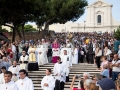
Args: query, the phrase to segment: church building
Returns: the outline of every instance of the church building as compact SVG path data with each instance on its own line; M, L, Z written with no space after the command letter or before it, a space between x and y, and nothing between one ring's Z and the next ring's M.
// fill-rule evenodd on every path
M49 29L52 30L56 31L57 32L69 32L67 31L72 32L95 32L93 31L100 32L107 32L105 31L110 32L115 30L113 29L116 29L120 24L120 22L115 21L112 16L112 9L113 5L108 3L103 0L95 0L97 1L91 4L86 7L87 11L87 15L86 19L83 23L79 23L73 22L75 23L71 22L68 22L64 24L58 24L50 25Z

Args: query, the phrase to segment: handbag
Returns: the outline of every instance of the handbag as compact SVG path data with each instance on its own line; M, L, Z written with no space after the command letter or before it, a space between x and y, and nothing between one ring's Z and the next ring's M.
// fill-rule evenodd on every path
M111 54L113 52L109 49L107 49L107 51L106 56Z
M96 56L98 57L102 56L102 50L99 50L99 51Z

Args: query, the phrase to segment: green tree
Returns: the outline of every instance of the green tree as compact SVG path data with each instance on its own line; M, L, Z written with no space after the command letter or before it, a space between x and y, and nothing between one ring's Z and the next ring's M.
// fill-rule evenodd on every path
M24 28L25 32L34 31L37 29L32 27L34 26L30 25L25 25ZM17 29L21 31L22 31L22 26Z
M17 31L20 37L20 34L18 28L22 26L23 37L24 36L25 36L24 27L25 23L29 21L33 22L35 21L40 29L44 24L45 26L44 30L48 30L47 29L50 24L57 23L64 23L68 21L75 21L82 16L85 10L85 6L87 6L87 1L85 0L0 0L0 24L3 25L10 27L11 27L13 32L12 41L15 41L15 36ZM25 39L25 37L23 38Z
M114 30L114 38L117 38L115 39L120 40L120 26L116 29L118 30Z
M88 4L86 0L47 0L44 5L44 11L42 13L43 15L42 16L38 16L36 19L36 23L40 29L41 27L41 26L45 24L45 26L44 30L46 30L50 24L57 23L63 23L63 24L67 22L68 21L73 21L73 22L79 19L83 14L85 10L85 6L89 5Z
M33 17L36 11L37 11L41 8L39 8L40 6L40 2L43 0L0 0L0 20L1 20L0 24L3 25L7 26L12 28L13 32L12 42L13 41L15 41L16 30L19 34L18 27L26 25L24 24L29 21L30 19L31 21L31 17Z

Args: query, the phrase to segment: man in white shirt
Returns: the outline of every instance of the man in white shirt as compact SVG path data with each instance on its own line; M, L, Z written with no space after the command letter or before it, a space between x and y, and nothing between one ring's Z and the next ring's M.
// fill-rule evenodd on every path
M13 65L9 67L8 71L11 71L12 73L12 79L15 83L19 78L18 76L20 68L19 67L17 64L17 61L14 60L13 63Z
M117 79L118 75L120 72L120 60L118 59L118 55L116 54L114 54L114 59L112 61L111 67L113 67L112 70L112 80L115 81Z
M27 74L26 70L23 69L19 71L20 79L17 81L16 82L17 85L19 90L34 90L34 88L32 80L27 77L28 76L28 72Z
M55 84L55 80L53 76L51 74L51 69L47 69L46 72L46 76L42 79L41 84L42 89L45 90L54 90Z
M2 74L1 72L0 77L0 84L3 84L5 82L4 79L4 74L6 71L6 67L4 65L1 69Z
M15 81L10 80L12 79L12 72L8 71L7 70L4 74L4 77L5 83L1 84L0 86L0 90L19 90L17 86L14 82Z
M55 82L55 90L64 90L64 85L66 80L65 71L65 66L62 64L61 59L59 56L57 62L54 66L53 73L54 73L56 81Z

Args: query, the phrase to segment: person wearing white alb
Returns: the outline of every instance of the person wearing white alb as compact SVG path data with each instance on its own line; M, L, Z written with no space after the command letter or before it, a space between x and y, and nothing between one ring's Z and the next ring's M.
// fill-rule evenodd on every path
M66 74L65 73L66 77L66 82L69 82L69 74L72 61L71 63L70 58L68 54L67 55L67 50L64 50L63 54L64 53L63 57L62 55L61 58L62 63L65 67L65 72Z
M27 77L28 76L28 72L27 74L26 70L23 69L19 71L20 79L17 81L16 82L17 86L19 90L34 90L34 88L32 80Z
M6 71L6 67L4 65L1 69L2 74L1 72L0 77L0 84L3 84L5 82L4 78L4 74Z
M72 64L78 64L78 50L77 46L74 46L74 49L72 51Z
M8 71L7 70L4 74L4 78L5 82L4 83L0 85L0 90L19 90L17 86L14 82L15 81L10 80L12 79L12 72Z
M25 69L27 72L28 70L29 57L24 50L23 52L22 50L22 57L21 55L19 59L20 65L20 69Z
M42 39L42 44L38 46L36 50L37 56L38 65L41 66L39 65L43 65L47 63L48 63L47 54L48 48L44 41L44 39Z
M15 83L19 78L19 76L18 76L20 68L17 64L17 61L14 60L13 63L13 65L9 67L8 71L11 71L12 73L12 79Z
M53 72L55 76L56 81L55 82L55 90L64 90L64 86L66 79L65 70L65 66L62 64L61 59L62 58L58 57L57 62L54 66Z
M46 69L46 76L42 79L41 84L42 89L45 90L54 90L55 84L55 80L53 76L51 74L51 69Z

